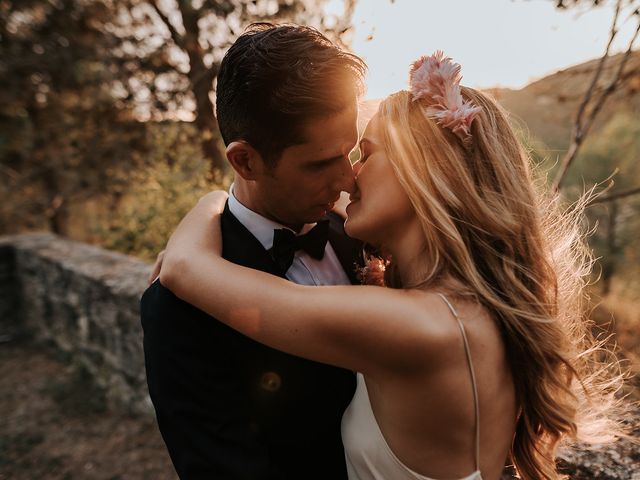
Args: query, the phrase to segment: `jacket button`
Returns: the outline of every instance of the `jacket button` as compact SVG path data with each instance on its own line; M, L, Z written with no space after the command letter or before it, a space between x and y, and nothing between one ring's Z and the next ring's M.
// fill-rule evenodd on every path
M262 376L260 380L260 387L264 390L270 392L274 392L280 389L282 381L280 376L274 372L265 372Z

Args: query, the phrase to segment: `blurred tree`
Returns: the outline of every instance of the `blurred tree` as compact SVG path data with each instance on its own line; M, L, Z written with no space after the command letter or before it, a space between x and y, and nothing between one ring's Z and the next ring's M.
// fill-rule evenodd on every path
M640 122L628 112L621 112L613 117L605 126L586 141L580 155L576 160L574 169L567 177L565 191L568 196L575 198L583 191L585 185L596 185L616 173L616 192L625 192L640 184ZM612 279L617 275L631 278L640 274L640 245L637 240L640 229L640 219L637 214L640 203L636 199L603 201L597 199L593 206L586 211L592 225L599 225L590 239L590 244L593 248L597 257L601 259L601 283L603 294L609 293Z
M209 180L220 181L224 164L212 102L213 84L223 53L248 23L261 20L298 22L318 26L335 39L346 38L356 0L344 0L334 14L327 11L328 0L179 0L8 0L0 3L0 195L0 232L14 231L25 228L47 228L62 235L70 233L69 214L89 198L105 198L113 213L136 177L130 173L150 164L167 155L145 156L154 140L147 131L148 124L168 120L187 120L197 128L197 135L189 141L200 143L202 154L196 156L209 162Z
M255 21L290 22L315 26L337 41L341 41L349 30L356 0L342 0L342 11L331 14L326 11L328 0L123 0L118 3L115 14L105 26L105 30L116 33L122 41L115 55L128 74L118 86L123 100L133 100L139 114L144 118L166 118L167 114L194 121L199 132L203 154L210 163L211 178L226 167L213 106L213 86L223 54L247 25Z
M119 41L116 37L99 29L97 24L110 15L109 9L99 2L83 2L76 0L36 1L22 0L18 2L4 1L0 4L0 134L0 194L2 198L0 213L0 231L8 231L24 228L47 228L59 234L67 234L70 204L100 192L111 191L118 194L126 180L126 171L131 167L129 150L144 148L144 129L121 109L116 108L111 86L114 75L104 60Z
M208 165L203 160L198 141L198 131L192 123L166 121L149 125L148 131L150 148L146 155L149 161L148 167L131 172L131 185L117 212L102 211L91 218L88 223L88 227L104 247L137 256L147 260L154 260L158 252L163 249L174 228L199 199L211 189L211 184L207 180ZM232 176L226 175L218 186L228 188Z
M586 5L591 8L610 3L614 5L614 12L607 45L605 51L597 65L589 85L578 108L575 118L568 150L562 159L553 184L554 190L559 190L567 174L569 168L576 158L580 149L594 122L608 98L626 82L639 77L640 73L634 69L625 69L630 57L637 39L640 33L640 0L617 0L610 2L603 0L555 0L558 8L566 8ZM620 18L625 16L629 19L635 19L636 28L628 42L627 48L623 55L619 57L617 63L612 66L606 64L610 59L610 52L613 41L618 34L621 22ZM610 71L606 76L606 65Z
M566 184L567 188L581 188L585 184L592 185L600 182L612 176L617 170L616 181L616 190L625 190L640 184L640 123L633 113L628 111L623 111L615 114L602 128L587 139L580 156L576 159L575 168L567 177Z
M592 220L605 227L596 230L591 242L596 252L600 254L602 294L607 295L611 290L611 280L620 267L633 275L638 273L634 267L637 262L625 265L625 260L638 257L637 242L628 243L629 238L637 238L639 225L631 219L635 219L638 203L634 200L623 204L619 201L640 194L638 134L637 114L632 118L614 117L592 145L591 151L585 151L583 147L597 118L607 101L615 92L626 89L632 95L636 93L640 80L640 66L628 66L635 45L640 33L640 0L554 0L558 8L595 8L605 5L613 5L613 15L608 41L604 53L598 62L576 112L568 149L561 160L553 182L553 187L557 192L568 178L569 168L575 163L582 163L580 188L584 188L584 183L598 184L611 176L613 168L625 173L616 175L617 187L615 191L592 201L601 205L587 213ZM622 23L629 20L633 21L635 28L627 42L627 49L613 61L610 51L614 40L618 34Z

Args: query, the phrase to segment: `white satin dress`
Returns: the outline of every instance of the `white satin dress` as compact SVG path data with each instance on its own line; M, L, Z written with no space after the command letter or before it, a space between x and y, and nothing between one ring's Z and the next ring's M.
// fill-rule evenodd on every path
M393 452L387 443L380 429L371 407L365 380L362 374L358 373L356 392L342 419L342 438L344 446L349 480L437 480L420 474L407 467ZM475 413L475 471L460 480L482 480L479 464L480 437L479 432L479 407L476 381L467 338L463 324L454 308L444 295L439 294L443 299L458 322L463 339L473 389Z

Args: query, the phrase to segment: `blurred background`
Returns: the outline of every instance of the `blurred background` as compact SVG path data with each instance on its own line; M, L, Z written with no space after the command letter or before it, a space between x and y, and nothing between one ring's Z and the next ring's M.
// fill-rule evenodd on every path
M610 332L633 376L640 370L640 57L638 49L639 0L488 0L484 1L352 0L3 0L0 4L0 236L43 231L152 262L179 220L207 190L227 187L233 178L224 158L214 110L216 75L223 53L248 24L257 21L310 24L369 63L368 92L361 105L360 127L374 114L380 98L406 87L408 66L417 56L441 49L463 65L463 83L490 92L508 111L541 179L571 202L594 186L603 193L588 207L589 241L597 259L590 289L594 319L605 334ZM0 478L176 478L152 419L112 411L103 400L104 394L82 370L70 368L68 358L0 332ZM630 378L627 394L640 400L637 375Z

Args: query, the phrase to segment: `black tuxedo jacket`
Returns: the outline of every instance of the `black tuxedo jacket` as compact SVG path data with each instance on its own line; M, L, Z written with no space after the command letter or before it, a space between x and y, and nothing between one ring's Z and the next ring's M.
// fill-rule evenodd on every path
M236 332L210 316L178 298L157 280L144 292L141 302L141 318L144 331L144 348L148 387L162 435L179 476L182 480L211 479L275 480L286 479L347 479L340 429L341 417L355 390L355 373L287 354L260 344ZM231 214L227 205L222 216L223 257L235 263L277 275L277 268L258 240ZM329 240L349 277L355 284L354 265L360 261L361 244L345 236L340 218L331 213Z

